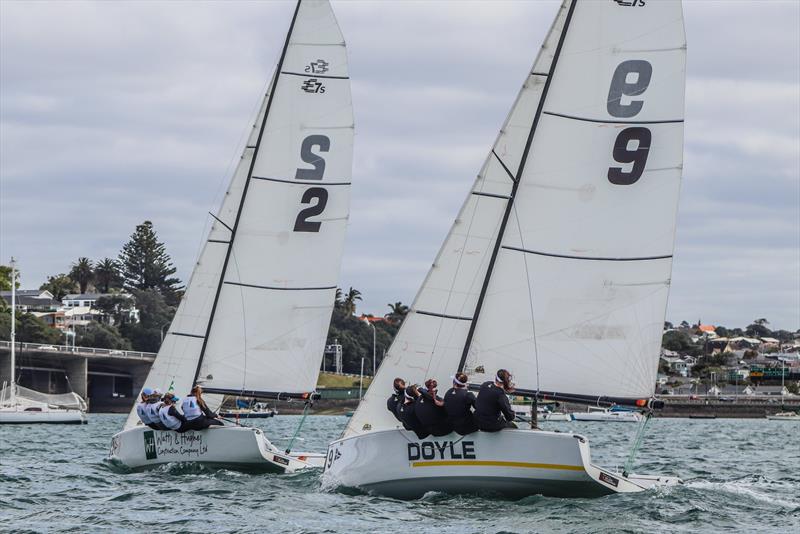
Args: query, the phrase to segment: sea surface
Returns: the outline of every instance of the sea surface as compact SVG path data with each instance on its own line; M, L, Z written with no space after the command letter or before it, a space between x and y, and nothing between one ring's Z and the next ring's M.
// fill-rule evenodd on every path
M88 426L0 426L0 531L5 532L348 532L426 533L515 532L800 532L800 424L776 421L723 419L707 420L653 419L635 466L638 473L678 475L685 480L685 485L642 493L587 499L569 499L534 496L514 501L475 496L454 496L432 493L417 501L401 501L372 495L320 489L318 470L291 475L251 474L187 464L165 466L149 472L124 474L113 471L105 462L111 438L123 425L124 416L92 414ZM544 423L548 428L580 433L590 438L594 462L611 467L623 465L638 425L619 423ZM296 450L325 451L328 442L338 436L348 420L341 416L309 416ZM300 416L280 416L256 422L278 446L287 444Z

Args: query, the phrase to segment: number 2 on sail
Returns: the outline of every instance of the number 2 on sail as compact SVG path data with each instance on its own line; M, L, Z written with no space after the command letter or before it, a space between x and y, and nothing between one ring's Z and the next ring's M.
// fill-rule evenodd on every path
M628 118L636 116L642 109L644 100L631 98L642 94L648 88L652 75L652 66L649 62L642 60L627 60L618 65L613 75L607 99L607 111L612 117ZM630 171L624 171L622 167L609 167L607 177L612 184L619 185L631 185L639 179L644 171L649 153L652 135L650 129L643 127L632 127L621 130L615 141L612 154L615 161L625 164L632 163ZM632 149L627 148L632 141L637 143L636 148ZM623 104L623 95L630 98L629 103Z
M302 180L322 180L325 169L325 161L322 156L313 152L315 147L321 152L328 152L330 148L330 140L326 135L308 135L302 142L300 154L302 161L312 165L313 169L297 169L295 179ZM308 218L321 214L327 205L328 191L321 187L311 187L304 192L301 200L301 204L310 204L316 199L316 203L298 212L293 231L300 232L318 232L322 222L308 221Z

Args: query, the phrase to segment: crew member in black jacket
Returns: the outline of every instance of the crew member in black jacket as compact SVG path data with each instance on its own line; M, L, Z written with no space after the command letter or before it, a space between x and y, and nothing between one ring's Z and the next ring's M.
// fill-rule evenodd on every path
M387 408L394 416L397 420L402 422L400 417L398 414L398 407L402 404L404 399L405 381L401 378L394 378L393 387L393 394L387 399Z
M444 407L444 402L437 394L438 382L434 379L430 379L425 382L426 389L422 391L416 402L415 409L415 413L420 422L427 432L434 436L444 436L453 432L453 427L447 417L447 413Z
M406 430L413 431L419 439L425 439L429 434L419 420L415 412L416 400L420 394L416 385L411 385L406 387L404 394L404 403L398 407L398 417Z
M478 430L478 426L475 419L473 411L476 403L476 398L474 394L467 389L468 377L465 373L459 372L453 378L453 387L447 391L444 397L444 406L449 420L453 426L454 431L463 436L474 432Z
M514 391L510 373L506 369L501 369L497 372L494 382L488 381L482 384L477 397L475 408L475 416L480 431L495 432L507 428L517 428L513 422L515 415L510 405L507 394Z

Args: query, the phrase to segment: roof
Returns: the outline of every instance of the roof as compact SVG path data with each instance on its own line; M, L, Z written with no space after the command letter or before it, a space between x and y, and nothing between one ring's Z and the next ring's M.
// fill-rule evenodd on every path
M780 340L770 337L761 337L761 339L763 342L770 343L780 343Z
M61 300L96 300L102 297L120 296L126 298L130 298L133 296L128 293L85 293L81 294L68 294Z
M715 332L715 327L711 325L699 325L698 328L700 331L709 333L714 332Z
M15 303L17 306L38 307L51 307L58 306L61 304L51 298L27 295L16 295L15 299ZM0 295L10 306L11 300L10 291ZM8 293L8 295L4 294Z

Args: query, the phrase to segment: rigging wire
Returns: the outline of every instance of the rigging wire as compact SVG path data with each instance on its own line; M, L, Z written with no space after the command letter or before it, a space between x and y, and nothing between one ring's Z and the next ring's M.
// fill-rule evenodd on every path
M286 454L289 454L294 443L297 438L307 416L311 403L310 401L306 401L305 404L302 417L292 437L289 442L285 451Z
M623 476L628 477L630 471L633 465L636 454L642 443L646 427L647 427L653 413L651 409L646 413L635 438L633 446L623 467Z

